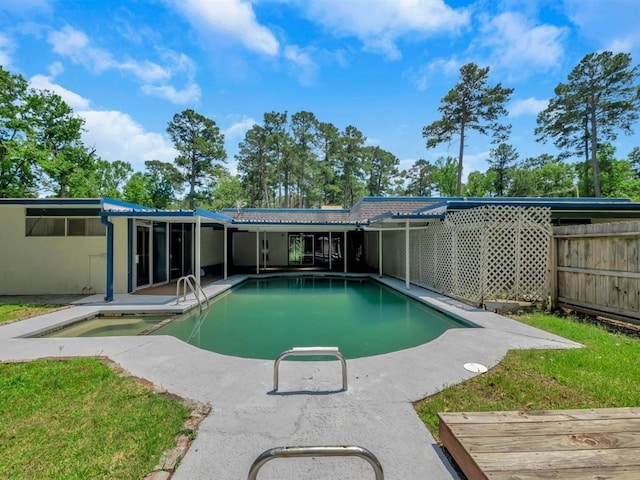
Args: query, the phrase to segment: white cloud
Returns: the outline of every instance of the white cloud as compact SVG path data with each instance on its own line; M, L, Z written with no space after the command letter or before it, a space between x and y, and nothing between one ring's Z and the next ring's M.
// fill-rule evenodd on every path
M308 86L314 83L318 70L318 66L312 58L310 53L295 45L289 45L285 47L284 54L285 58L293 63L299 82L303 85Z
M175 104L183 104L196 103L200 100L201 94L201 89L196 83L190 82L182 89L177 89L171 85L145 85L141 87L142 92L147 95L166 99Z
M546 70L559 64L564 53L563 42L568 29L548 24L534 25L525 17L518 13L507 12L486 20L482 28L483 37L480 42L494 51L492 56L494 65L520 73L525 72L532 68Z
M531 97L530 98L514 100L508 107L510 117L514 117L536 115L548 107L548 100L542 100Z
M455 32L469 23L469 12L464 9L453 10L442 0L377 0L373 3L368 0L296 0L297 4L304 9L309 18L323 25L335 34L345 36L354 36L360 39L366 49L383 53L389 59L394 60L402 57L396 43L400 37L432 34L440 32Z
M429 85L429 80L434 77L451 76L456 75L459 71L462 64L456 57L448 59L437 59L427 65L420 66L416 69L411 68L405 73L405 77L412 83L413 83L418 91L426 91Z
M114 64L114 68L123 71L132 73L134 76L143 81L149 83L161 81L165 81L171 78L171 73L168 69L150 61L137 62L132 60L127 60L118 64Z
M83 110L88 109L90 104L89 100L65 88L58 84L54 83L52 77L44 75L38 74L32 77L29 81L30 86L35 89L42 90L48 90L60 96L69 106L75 110Z
M132 59L116 60L107 50L93 46L85 33L66 25L61 30L49 32L48 40L55 52L62 56L70 59L73 63L81 65L97 73L109 70L114 70L131 74L143 84L141 88L142 92L148 95L160 97L177 104L195 103L200 100L201 92L199 86L194 82L195 66L191 59L185 55L170 51L162 52L163 65L146 60L138 61ZM177 88L170 83L177 76L186 77L184 89Z
M82 65L98 73L112 69L130 73L144 82L150 82L169 79L171 75L168 69L150 61L137 62L129 59L119 62L114 59L109 51L92 46L88 37L85 33L70 26L65 26L61 30L49 32L48 40L56 54L69 58L73 63Z
M85 122L82 138L85 144L90 147L95 147L97 155L108 161L121 160L131 163L135 170L143 170L145 160L159 160L167 162L172 162L178 154L168 139L158 133L145 131L142 126L125 113L116 111L92 110L89 100L53 82L52 78L44 75L36 75L30 79L30 87L49 90L59 95L68 104L73 108L76 115L83 118Z
M566 14L578 28L581 35L599 44L601 49L610 50L614 52L636 52L640 46L640 32L638 28L638 18L640 18L640 3L636 0L609 0L605 2L576 0L564 0L563 4Z
M212 33L225 36L239 42L247 48L254 51L271 56L278 55L280 46L278 40L269 29L259 24L250 1L244 0L167 0L178 11L195 27L205 35Z
M158 160L166 162L173 162L177 154L171 143L162 135L158 133L145 131L143 127L132 119L128 114L117 111L105 111L89 110L76 112L86 120L85 127L87 131L83 133L83 140L85 144L96 148L97 155L110 161L121 160L128 162L137 170L144 170L144 160Z
M403 159L399 160L399 164L398 167L400 171L404 170L408 171L413 165L413 164L418 160L413 158L409 158L407 159Z
M479 171L483 172L487 170L488 165L487 161L490 156L490 151L486 151L473 154L467 154L465 153L463 161L463 182L467 182L468 177L469 173L475 171Z
M46 12L50 12L52 8L50 0L22 0L18 1L14 0L0 0L0 10L8 11L13 14L23 15L24 14L32 14L33 11Z
M6 70L11 66L12 60L11 53L13 49L13 43L9 37L0 33L0 65Z
M244 137L247 131L253 127L257 122L253 118L249 117L244 117L241 121L233 123L230 127L221 131L225 137L225 142L230 142L234 141L237 142L241 141Z
M62 63L58 61L51 63L47 68L47 69L53 78L59 75L64 72L64 67Z

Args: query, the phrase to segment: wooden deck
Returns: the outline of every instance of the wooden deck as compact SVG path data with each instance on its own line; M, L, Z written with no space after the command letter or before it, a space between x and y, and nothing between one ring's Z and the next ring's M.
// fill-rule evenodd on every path
M504 480L558 479L567 480L636 480L640 479L640 408L601 409L509 412L440 413L439 433L443 443L469 480L485 479Z

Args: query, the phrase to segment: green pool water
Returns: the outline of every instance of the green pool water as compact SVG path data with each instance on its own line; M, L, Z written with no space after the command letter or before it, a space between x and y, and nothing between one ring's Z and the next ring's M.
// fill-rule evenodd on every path
M355 358L381 354L417 346L432 340L451 328L466 328L475 326L450 317L372 280L318 277L279 277L246 281L215 300L205 314L192 314L174 320L152 333L156 335L172 335L201 348L223 354L250 358L273 359L281 352L293 347L316 346L337 346L346 358Z

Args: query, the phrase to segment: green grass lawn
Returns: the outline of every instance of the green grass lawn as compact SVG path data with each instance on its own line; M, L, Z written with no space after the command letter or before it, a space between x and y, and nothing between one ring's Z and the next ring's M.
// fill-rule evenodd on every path
M640 406L640 389L638 383L640 376L640 339L620 334L610 333L601 326L580 322L570 317L563 317L540 313L532 313L514 317L519 321L581 343L586 348L566 350L519 350L509 352L503 361L488 372L446 389L415 404L416 411L433 435L439 441L437 412L458 411L494 411L618 407Z
M48 312L60 308L59 306L26 305L22 304L0 304L0 323L21 319Z
M22 363L0 363L0 479L138 479L151 472L165 450L174 446L176 436L181 432L190 410L180 402L158 394L131 378L119 375L109 366L96 359L73 359L69 360L40 360Z

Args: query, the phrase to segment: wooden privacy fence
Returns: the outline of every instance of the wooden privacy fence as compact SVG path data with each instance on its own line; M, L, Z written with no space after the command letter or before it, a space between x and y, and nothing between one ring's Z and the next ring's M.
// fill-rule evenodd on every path
M585 225L554 227L554 246L552 254L552 292L559 306L566 306L589 313L617 317L626 320L640 321L640 221Z

